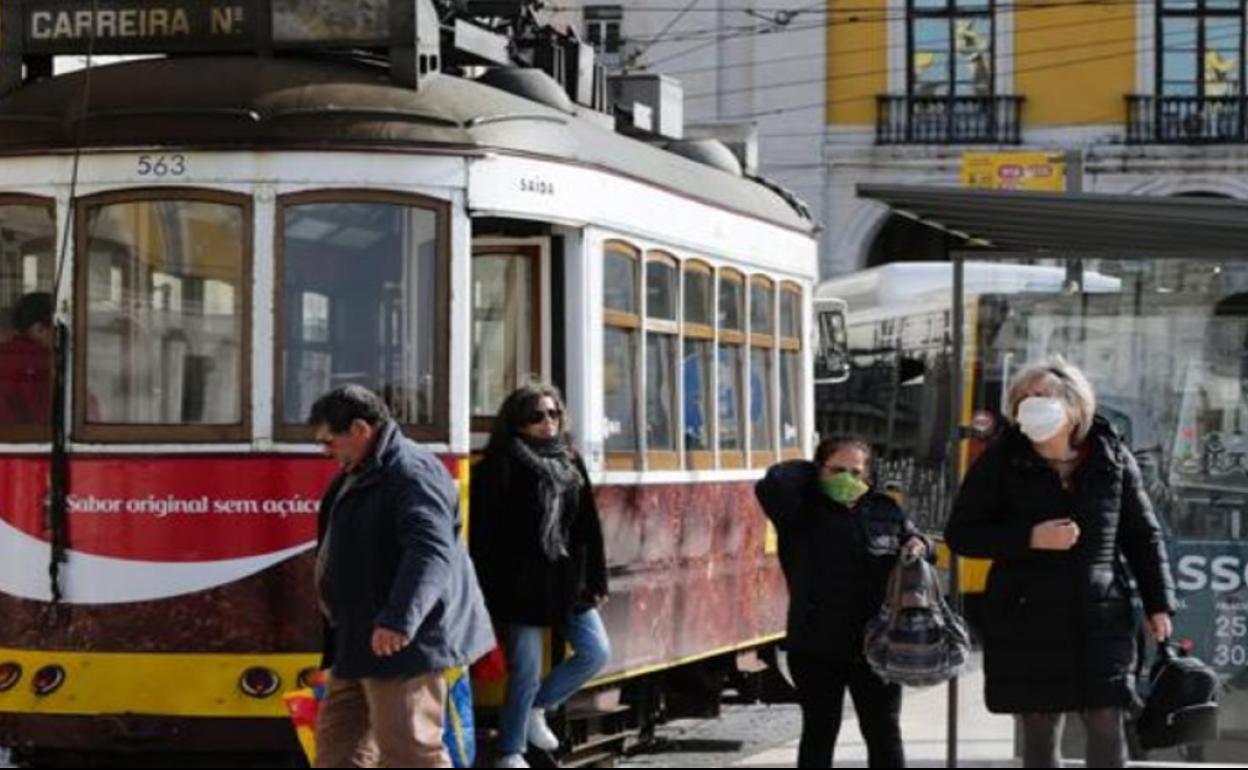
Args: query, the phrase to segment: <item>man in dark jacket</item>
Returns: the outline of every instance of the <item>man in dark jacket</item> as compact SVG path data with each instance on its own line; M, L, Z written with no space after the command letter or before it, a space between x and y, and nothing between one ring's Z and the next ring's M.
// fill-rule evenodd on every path
M862 651L865 626L883 604L889 572L903 549L913 554L931 554L930 544L916 529L892 498L869 489L870 447L864 440L852 437L835 437L822 441L812 462L797 460L774 465L756 488L757 498L778 532L779 556L790 594L786 647L803 717L798 767L830 767L840 725L844 692L848 688L854 700L871 767L903 767L905 762L899 727L901 686L886 683L870 669Z
M322 498L316 580L317 596L328 626L325 661L332 673L317 719L317 767L370 766L450 767L442 741L447 668L469 663L492 649L494 638L474 570L458 536L458 489L439 459L404 437L379 396L360 386L346 386L327 393L313 405L309 420L322 447L343 469Z

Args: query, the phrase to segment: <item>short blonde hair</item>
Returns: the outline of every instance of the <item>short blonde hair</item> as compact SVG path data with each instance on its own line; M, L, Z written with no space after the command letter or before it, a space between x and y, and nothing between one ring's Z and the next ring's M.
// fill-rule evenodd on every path
M1007 396L1008 420L1017 425L1017 414L1019 405L1033 385L1042 380L1051 379L1057 383L1057 395L1066 403L1068 415L1075 427L1073 434L1076 443L1081 443L1091 430L1096 409L1096 400L1093 388L1082 371L1059 355L1054 355L1043 362L1026 366L1014 379L1010 385Z

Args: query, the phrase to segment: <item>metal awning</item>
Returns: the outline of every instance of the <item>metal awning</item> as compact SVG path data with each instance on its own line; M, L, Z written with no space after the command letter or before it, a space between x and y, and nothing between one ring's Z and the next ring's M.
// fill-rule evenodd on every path
M1006 250L1053 252L1055 257L1077 253L1128 256L1227 256L1248 257L1248 202L1218 198L1133 196L1089 193L1052 193L967 189L952 187L898 185L858 185L858 196L889 205L896 213L949 232L967 241L967 245Z

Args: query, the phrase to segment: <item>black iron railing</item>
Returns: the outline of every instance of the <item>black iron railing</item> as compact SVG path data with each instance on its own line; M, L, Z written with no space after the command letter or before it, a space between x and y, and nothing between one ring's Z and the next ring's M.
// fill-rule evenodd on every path
M1240 96L1216 97L1162 96L1128 95L1127 100L1128 121L1127 128L1127 141L1134 144L1153 143L1190 144L1246 142L1245 125L1245 98Z
M1018 144L1021 140L1020 114L1023 96L968 96L942 97L882 95L878 97L877 144L968 144L973 143Z

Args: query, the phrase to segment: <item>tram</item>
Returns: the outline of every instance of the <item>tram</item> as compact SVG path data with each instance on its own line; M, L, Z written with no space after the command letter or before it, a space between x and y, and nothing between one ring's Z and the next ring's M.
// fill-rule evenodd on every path
M41 752L294 750L280 695L306 682L317 662L321 631L311 588L317 498L334 469L318 453L305 419L312 400L330 387L355 382L382 392L405 433L443 457L466 491L471 459L504 395L527 376L547 378L564 388L577 444L597 486L613 594L604 614L614 657L592 688L599 713L631 711L633 723L658 716L674 682L715 681L783 636L785 593L773 540L751 490L766 464L811 452L813 396L809 318L816 267L815 226L801 202L750 173L722 143L640 125L641 103L610 97L590 46L536 23L530 5L332 4L259 3L264 25L210 1L182 5L184 25L148 26L121 40L122 9L107 27L87 1L65 26L35 18L39 3L6 3L22 32L21 82L0 85L0 372L17 372L2 387L35 395L0 426L0 743L28 758ZM52 54L164 53L51 76ZM717 703L717 685L699 695Z

